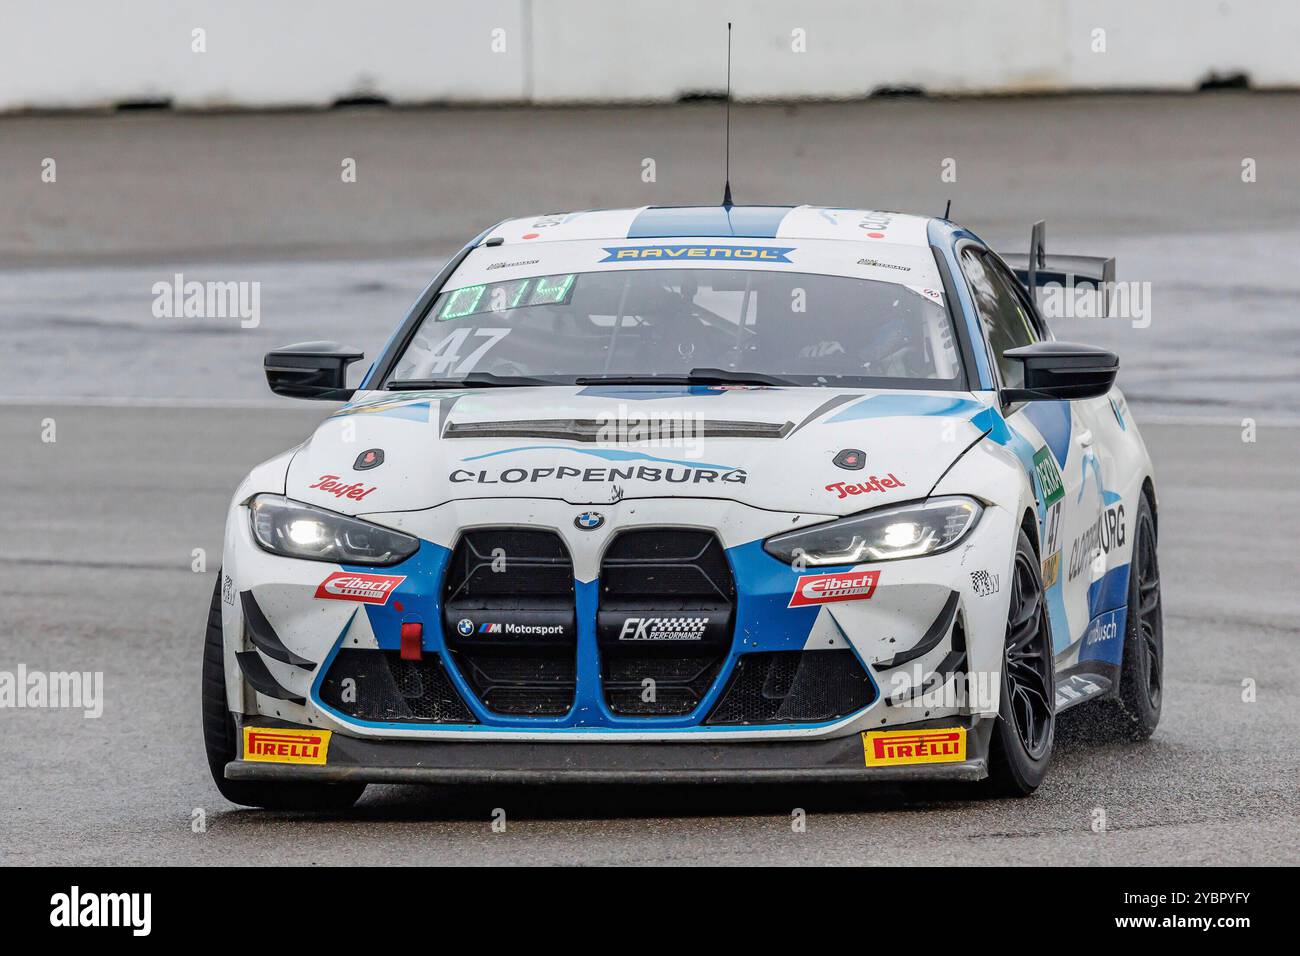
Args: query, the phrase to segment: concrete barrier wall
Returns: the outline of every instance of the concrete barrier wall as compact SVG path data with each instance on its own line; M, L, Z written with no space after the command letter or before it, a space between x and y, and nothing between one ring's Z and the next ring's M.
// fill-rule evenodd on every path
M167 100L182 108L327 106L340 99L379 96L396 103L585 102L670 101L686 94L721 91L725 77L725 22L734 20L733 85L737 98L861 97L884 87L918 87L936 95L1110 89L1189 90L1211 74L1246 73L1259 88L1300 87L1300 59L1292 53L1300 28L1300 4L1290 0L757 0L746 2L567 0L293 0L0 0L0 110L101 107L127 102Z

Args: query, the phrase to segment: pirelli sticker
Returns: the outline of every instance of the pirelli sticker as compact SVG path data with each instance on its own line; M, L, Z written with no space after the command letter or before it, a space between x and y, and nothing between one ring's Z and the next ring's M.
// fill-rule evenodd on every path
M871 731L862 733L866 766L888 766L933 763L962 762L966 759L966 729L958 727L950 729Z
M315 730L288 728L267 728L243 727L243 752L245 761L293 764L324 765L327 761L327 755L332 732L328 730Z

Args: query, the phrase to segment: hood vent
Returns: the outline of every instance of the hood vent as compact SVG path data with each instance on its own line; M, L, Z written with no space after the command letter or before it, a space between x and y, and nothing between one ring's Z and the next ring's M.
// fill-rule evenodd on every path
M793 422L775 423L712 420L698 421L647 416L643 419L613 420L570 419L530 420L472 423L449 423L442 434L444 438L496 439L507 438L531 438L591 442L637 443L637 436L627 434L639 428L643 429L646 438L659 437L689 429L689 436L695 438L781 439L794 429Z

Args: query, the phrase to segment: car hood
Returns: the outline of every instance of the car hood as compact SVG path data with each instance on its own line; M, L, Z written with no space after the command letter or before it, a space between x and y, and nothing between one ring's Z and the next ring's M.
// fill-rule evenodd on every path
M409 392L362 392L323 423L292 457L285 487L288 496L350 514L419 510L463 498L555 498L577 505L605 504L624 499L667 497L723 498L770 510L838 515L925 496L957 457L984 432L970 421L987 406L970 393L716 386L602 386L483 389Z

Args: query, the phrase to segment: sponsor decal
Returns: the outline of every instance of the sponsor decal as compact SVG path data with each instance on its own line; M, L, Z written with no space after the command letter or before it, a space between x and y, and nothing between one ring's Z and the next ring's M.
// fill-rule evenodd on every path
M865 465L865 453L859 449L846 448L837 453L833 460L833 465L846 470L861 470Z
M362 471L372 469L382 464L385 458L383 449L378 448L374 448L363 451L359 454L354 463L354 470Z
M892 222L894 215L886 212L869 211L865 213L863 217L858 223L858 228L868 232L869 236L873 238L883 238L883 232Z
M826 491L835 492L838 500L857 495L890 489L905 487L905 483L891 473L885 477L869 476L864 482L856 483L835 482L824 487Z
M400 583L404 580L406 576L398 576L345 572L335 572L319 584L314 596L319 599L343 600L376 605L384 605Z
M326 764L329 744L332 732L328 730L281 728L265 728L243 727L244 760L258 762L322 765Z
M1049 448L1045 446L1037 451L1033 457L1034 468L1038 478L1046 506L1062 500L1064 492L1063 483L1059 469Z
M998 575L987 570L970 571L973 589L977 596L984 597L990 596L1000 591L1000 579Z
M532 260L523 260L511 262L498 262L487 265L484 270L491 270L505 268L509 268L532 265L538 264L539 260L534 259Z
M1068 569L1068 579L1072 580L1090 566L1094 559L1124 545L1126 539L1125 526L1125 509L1122 503L1107 508L1087 530L1073 541L1070 551L1070 557Z
M879 570L800 576L787 607L798 607L838 602L869 599L873 596L880 574Z
M308 487L332 494L337 498L345 498L352 500L359 501L375 490L377 490L377 486L366 487L362 482L343 484L337 475L321 475L317 482Z
M726 260L771 263L790 263L788 256L796 247L745 246L706 244L674 244L670 245L653 245L604 247L606 257L598 262L693 259Z
M543 636L564 635L565 627L559 624L547 625L522 624L513 622L485 622L478 627L478 634L498 634L510 636ZM471 631L473 626L471 622Z
M700 641L706 632L710 617L630 617L624 620L619 636L619 641Z
M910 267L885 262L875 259L865 258L857 261L857 264L867 266L890 269L901 271L911 271Z
M222 584L222 599L224 603L233 606L235 602L235 589L232 577L228 574L224 574Z
M1049 588L1056 584L1059 578L1061 559L1061 553L1057 551L1042 562L1042 579L1044 588Z
M600 527L604 524L605 520L604 516L597 512L584 512L575 517L574 522L575 526L582 530L594 530Z
M862 734L866 766L886 766L929 763L960 762L966 759L966 728L951 729L883 731L866 732Z
M1048 557L1043 561L1042 568L1043 586L1050 589L1059 579L1060 553L1060 533L1063 510L1064 488L1062 478L1054 456L1049 447L1045 446L1034 453L1033 463L1045 509L1042 532L1042 550Z
M623 481L665 482L678 484L747 483L747 473L740 469L721 470L688 466L678 467L639 466L578 468L568 466L529 468L510 468L498 471L456 469L449 474L449 481L453 483L497 484L534 484L549 481L576 481L584 483L601 483Z
M462 636L470 636L474 631L474 624L472 620L468 619L461 619L457 625L457 631Z

